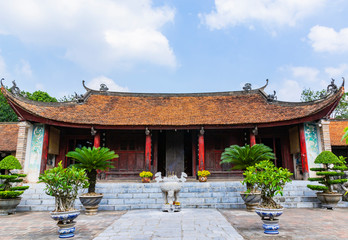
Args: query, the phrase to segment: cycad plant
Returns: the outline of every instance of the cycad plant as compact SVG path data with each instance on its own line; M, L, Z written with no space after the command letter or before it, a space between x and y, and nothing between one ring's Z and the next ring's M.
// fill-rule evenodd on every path
M307 185L307 187L313 190L323 191L323 193L330 193L334 192L333 185L336 184L341 184L347 182L348 180L343 178L344 172L342 172L348 168L345 165L344 158L338 158L336 155L329 151L324 151L318 155L315 160L314 163L318 164L322 164L322 167L313 168L309 169L316 172L317 177L307 179L310 181L316 181L323 185Z
M250 166L254 166L255 164L265 160L270 160L275 159L275 155L270 147L263 144L256 144L251 147L248 145L241 147L237 145L232 145L224 150L221 156L221 160L220 164L229 163L233 164L232 170L246 170ZM246 183L248 190L253 190L253 185L247 182Z
M108 148L100 147L97 148L83 147L81 149L77 148L73 151L69 152L66 156L76 160L78 163L74 164L75 167L85 169L89 182L88 193L94 193L95 189L97 174L97 170L101 170L103 171L109 168L113 168L112 162L110 160L120 157Z

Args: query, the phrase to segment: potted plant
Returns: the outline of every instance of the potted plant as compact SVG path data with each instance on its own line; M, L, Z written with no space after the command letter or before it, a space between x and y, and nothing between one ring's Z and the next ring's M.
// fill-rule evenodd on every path
M142 171L139 175L142 179L142 183L150 183L151 179L153 175L150 171Z
M344 158L340 159L336 155L329 151L323 151L315 159L314 163L323 165L322 167L314 168L309 169L316 172L317 177L312 178L308 178L309 181L316 181L323 185L314 185L308 184L307 187L313 190L323 191L321 192L317 192L317 197L321 202L323 207L325 207L328 209L333 209L337 204L341 200L342 194L334 191L333 184L340 184L344 183L348 181L348 179L340 178L344 175L343 171L347 169L345 163ZM335 176L338 179L334 179Z
M251 147L247 145L241 147L237 145L232 145L224 150L221 156L221 160L220 164L232 164L233 166L230 170L241 170L245 171L249 166L253 166L257 163L264 160L271 160L276 158L271 148L263 144L256 144ZM261 199L261 193L253 183L248 181L244 181L248 190L240 193L241 197L244 201L248 211L255 211L256 207Z
M197 173L199 181L200 182L206 182L207 180L207 176L211 175L211 173L207 170L201 170L203 171L198 171Z
M256 209L256 213L262 218L263 223L264 233L269 234L278 234L279 224L278 226L279 219L275 218L279 216L283 213L283 207L275 202L273 198L275 196L278 194L283 195L283 189L286 183L291 182L290 176L293 174L287 170L289 169L278 168L270 161L266 160L258 163L253 166L249 166L244 173L245 178L243 184L248 182L258 187L261 191L261 201Z
M62 164L63 163L59 162L58 166L54 168L45 171L39 178L39 183L46 183L45 193L55 198L55 209L50 213L52 219L56 220L58 225L59 229L60 238L68 238L74 236L75 229L74 225L75 225L74 219L80 214L80 211L74 209L74 203L76 198L78 194L79 189L88 187L89 183L86 175L84 169L78 169L73 166L68 168L63 168Z
M15 214L16 208L20 204L21 199L20 195L24 193L24 191L30 187L28 186L13 186L14 183L19 183L23 181L23 177L27 175L14 173L10 170L22 169L20 162L13 156L11 155L4 158L0 163L0 170L4 170L5 175L0 175L0 215Z
M68 152L67 157L70 157L78 162L74 166L80 169L84 169L87 175L89 183L88 192L79 196L79 198L83 206L85 207L87 215L93 215L97 214L98 208L100 202L103 197L103 194L95 192L95 189L97 177L97 170L101 170L103 171L109 168L113 168L114 166L110 160L120 157L108 148L102 147L95 148L85 147L80 148L76 148L75 151Z

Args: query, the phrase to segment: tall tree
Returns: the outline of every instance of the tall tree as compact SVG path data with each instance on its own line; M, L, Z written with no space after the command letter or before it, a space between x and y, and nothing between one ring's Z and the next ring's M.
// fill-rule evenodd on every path
M8 103L6 99L0 90L0 122L14 122L18 121L18 117ZM21 95L31 100L43 102L57 102L57 98L52 97L47 93L39 90L32 93L23 91L22 90Z
M338 105L332 114L332 117L338 119L348 119L348 93L344 93ZM323 96L325 96L326 92L325 90L318 91L314 91L310 89L304 89L301 94L301 101L304 102L317 100L319 99Z

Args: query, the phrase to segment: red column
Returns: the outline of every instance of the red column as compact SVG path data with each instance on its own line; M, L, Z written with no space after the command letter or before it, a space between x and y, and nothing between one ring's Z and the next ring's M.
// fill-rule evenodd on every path
M151 136L150 132L147 127L145 131L146 136L145 141L145 169L149 171L151 171Z
M256 138L254 133L252 129L250 131L250 147L251 147L256 144Z
M304 180L307 180L309 175L308 163L307 156L306 146L305 137L304 128L304 124L300 124L299 126L300 148L301 154L302 168Z
M205 161L204 154L204 130L203 127L200 131L199 138L198 136L199 153L199 169L200 171L205 170L205 166L204 159Z
M40 169L40 173L43 174L46 168L47 162L48 153L49 141L49 128L50 127L46 126L44 132L43 144L42 153L42 157Z
M94 138L94 147L96 148L100 147L100 132L99 131L95 133Z

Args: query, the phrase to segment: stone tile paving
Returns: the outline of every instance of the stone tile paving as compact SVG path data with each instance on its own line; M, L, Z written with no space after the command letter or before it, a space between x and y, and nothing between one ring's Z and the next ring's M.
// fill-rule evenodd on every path
M44 240L59 239L58 236L56 222L52 220L48 212L17 212L15 215L0 216L0 240ZM92 239L105 229L116 220L122 216L127 211L110 212L102 211L94 216L88 216L81 212L81 214L76 220L76 233L74 239L80 239L87 240Z
M329 210L318 208L312 208L310 209L285 209L283 215L281 215L279 223L280 227L280 234L276 236L268 236L263 233L262 222L257 214L252 212L247 212L244 210L219 210L241 235L247 240L259 240L264 239L271 240L275 239L300 240L327 240L348 239L348 208L337 208L334 210Z
M138 210L130 211L124 215L107 228L107 229L96 237L95 240L131 239L144 240L157 240L161 239L166 240L194 240L198 239L231 240L238 240L243 239L237 232L216 209L184 209L180 212L170 213L151 209L153 210Z

